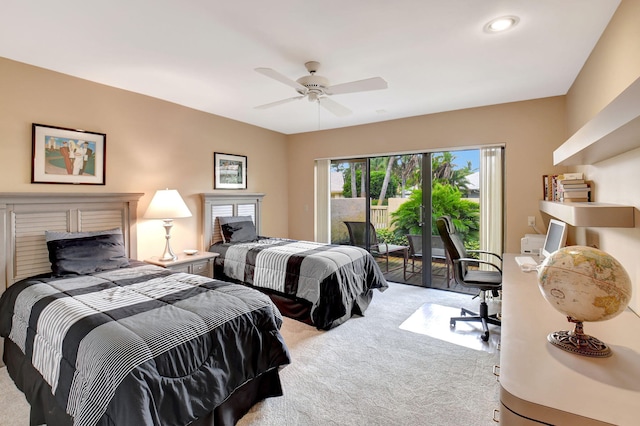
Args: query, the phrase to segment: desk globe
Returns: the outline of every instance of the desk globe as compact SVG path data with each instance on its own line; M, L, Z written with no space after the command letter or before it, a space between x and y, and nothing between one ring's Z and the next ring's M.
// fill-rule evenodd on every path
M574 331L559 331L548 334L548 339L552 344L566 351L592 357L607 357L611 355L611 350L607 345L595 337L583 333L583 322L608 320L620 314L628 305L631 298L632 287L629 276L621 264L609 254L595 248L584 246L567 246L553 253L545 259L538 271L538 285L545 299L557 310L567 316L568 321L576 324Z

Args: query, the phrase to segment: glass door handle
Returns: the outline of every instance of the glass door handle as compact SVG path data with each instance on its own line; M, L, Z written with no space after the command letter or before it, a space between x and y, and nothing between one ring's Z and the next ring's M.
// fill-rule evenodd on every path
M419 219L418 224L421 228L424 224L425 208L426 207L422 205L420 206L419 207Z

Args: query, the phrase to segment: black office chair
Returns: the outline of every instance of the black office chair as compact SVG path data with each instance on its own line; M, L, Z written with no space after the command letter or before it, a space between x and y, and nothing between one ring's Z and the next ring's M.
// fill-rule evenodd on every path
M486 291L491 291L494 296L498 296L498 292L501 288L502 281L501 256L483 250L466 250L460 236L456 231L450 217L442 216L437 219L436 225L452 264L454 281L462 286L479 289L480 302L479 313L462 308L460 317L451 317L450 326L455 327L457 321L469 322L473 321L481 322L484 333L481 337L484 342L489 340L489 331L488 324L500 326L502 321L497 318L497 314L489 315L486 300ZM499 260L500 266L492 262L469 257L468 253L486 254ZM489 265L491 270L479 270L480 265Z
M369 238L370 240L369 251L373 256L386 258L386 272L389 272L389 253L395 253L402 252L403 260L403 267L406 271L407 251L407 246L389 244L378 241L376 232L373 224L369 223ZM345 225L347 226L351 245L367 249L366 244L366 222L344 221Z

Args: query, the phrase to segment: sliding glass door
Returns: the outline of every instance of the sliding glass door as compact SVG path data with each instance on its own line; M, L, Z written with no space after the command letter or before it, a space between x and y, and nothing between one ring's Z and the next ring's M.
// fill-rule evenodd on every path
M436 218L442 215L451 216L468 248L477 249L491 241L491 251L502 252L502 206L501 195L502 163L501 148L481 149L407 154L343 160L332 160L330 164L331 185L330 214L330 226L331 242L335 244L355 244L365 246L376 258L389 281L439 288L456 290L452 278L452 271L435 225ZM361 226L360 241L354 241L353 228L350 235L349 226ZM483 184L488 190L482 191Z

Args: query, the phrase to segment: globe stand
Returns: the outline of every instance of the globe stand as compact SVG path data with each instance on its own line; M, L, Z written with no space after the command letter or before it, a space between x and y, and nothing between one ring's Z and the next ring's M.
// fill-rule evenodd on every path
M575 323L575 327L574 331L559 331L548 334L548 339L550 343L559 348L569 352L585 356L602 358L611 356L612 353L610 349L605 343L594 337L583 333L583 322L574 319L569 316L567 318L569 322Z

